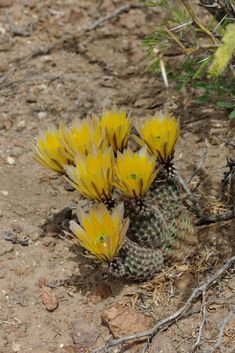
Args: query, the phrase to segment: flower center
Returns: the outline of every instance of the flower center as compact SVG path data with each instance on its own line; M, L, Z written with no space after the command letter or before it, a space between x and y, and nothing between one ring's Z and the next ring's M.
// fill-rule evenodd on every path
M138 179L138 175L134 173L131 173L129 177L134 180L137 180Z
M97 244L99 241L101 243L105 243L107 238L108 237L104 234L100 234L100 236L99 234L96 240Z

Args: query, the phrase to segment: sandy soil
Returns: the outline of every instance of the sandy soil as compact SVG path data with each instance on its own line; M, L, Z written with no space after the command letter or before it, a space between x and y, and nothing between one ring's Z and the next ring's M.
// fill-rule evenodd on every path
M151 281L140 285L114 281L104 282L96 266L81 255L81 251L74 240L59 233L54 224L42 230L41 226L49 215L71 205L76 205L79 200L78 193L67 191L65 181L39 166L32 160L32 147L39 130L62 121L69 122L76 117L83 117L89 112L100 113L104 107L113 104L131 111L133 119L139 119L147 112L153 113L158 109L167 109L181 118L182 134L176 153L176 164L185 179L191 175L206 147L207 153L202 169L190 185L200 199L207 212L214 213L228 209L226 193L222 198L221 185L227 157L234 157L234 153L221 139L231 139L234 134L234 127L227 117L227 111L218 111L215 106L198 106L193 103L194 91L182 92L166 91L161 80L145 72L146 63L141 41L153 28L159 14L151 9L135 8L84 34L83 29L101 17L130 1L59 0L51 1L19 0L15 1L0 1L10 6L0 10L0 213L1 228L0 243L0 352L44 353L48 352L65 353L85 352L101 345L112 333L102 321L102 314L111 305L122 304L123 307L148 316L153 322L174 312L188 296L191 290L212 273L235 252L234 230L234 220L198 228L198 234L201 250L191 262L166 268ZM220 322L227 313L232 297L234 306L235 279L231 271L207 295L208 304L204 340L205 348L212 347L216 340ZM182 320L153 341L152 352L186 352L196 339L200 317L200 312ZM223 352L232 352L235 345L234 319L228 323L225 330ZM6 231L29 240L28 245L14 244L6 239ZM42 302L49 297L55 305L54 311L48 311ZM200 310L200 302L195 307Z

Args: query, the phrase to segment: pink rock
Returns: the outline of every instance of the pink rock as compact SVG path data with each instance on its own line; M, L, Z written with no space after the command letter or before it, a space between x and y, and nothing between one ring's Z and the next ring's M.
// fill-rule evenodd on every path
M0 0L0 8L8 7L12 6L13 2L12 0Z
M129 307L124 306L120 304L115 304L107 309L102 313L102 317L103 321L107 324L111 332L115 338L121 337L122 336L129 335L148 330L153 324L153 320L149 317L143 314L138 312L134 309Z

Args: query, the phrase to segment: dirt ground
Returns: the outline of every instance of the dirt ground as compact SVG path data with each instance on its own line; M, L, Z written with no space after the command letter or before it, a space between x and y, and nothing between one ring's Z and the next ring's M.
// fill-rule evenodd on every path
M230 257L235 254L235 220L200 227L197 231L201 249L192 260L166 268L152 280L142 284L132 284L119 281L104 282L96 265L81 255L81 250L74 239L59 233L55 225L42 230L41 226L47 217L69 206L75 206L79 201L78 193L67 190L64 180L45 170L32 160L32 148L35 138L40 130L63 121L68 123L76 117L83 117L89 112L100 113L104 107L112 104L132 111L132 119L139 119L148 112L153 113L159 109L166 109L180 117L182 131L176 154L176 165L186 179L191 175L206 149L206 157L201 169L190 185L202 203L207 213L221 212L228 209L228 190L222 195L221 185L227 157L234 157L234 150L226 146L224 140L231 140L234 135L234 124L228 119L226 111L219 111L214 105L198 106L193 103L195 92L191 90L176 94L173 90L166 91L161 80L145 72L146 63L144 50L141 46L141 40L152 30L160 13L140 6L104 23L99 27L84 34L84 30L99 18L132 1L58 0L14 0L0 1L0 216L1 227L0 240L0 352L68 353L85 352L102 345L104 341L120 334L128 334L131 326L136 326L132 321L122 328L123 320L128 322L130 312L146 318L141 327L143 331L155 322L173 313L187 298L193 289L214 272ZM222 321L235 301L235 279L231 270L226 272L222 280L205 294L207 319L203 334L203 352L215 345ZM151 351L165 353L188 352L197 338L200 321L200 303L195 303L195 313L181 320L153 340ZM234 316L225 326L221 352L235 352L235 321ZM115 308L128 316L112 326L105 323L104 314ZM21 239L28 239L28 244L15 244L7 239L6 234L15 235ZM133 346L131 351L136 352L141 347ZM46 310L52 305L51 311ZM118 352L117 346L113 351Z

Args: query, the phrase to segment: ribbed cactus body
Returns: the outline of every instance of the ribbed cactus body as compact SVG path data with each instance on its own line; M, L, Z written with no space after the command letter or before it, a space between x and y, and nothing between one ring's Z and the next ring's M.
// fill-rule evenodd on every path
M130 224L127 235L133 241L144 247L151 248L161 248L164 244L164 234L167 227L163 216L159 210L154 208L152 205L146 202L145 198L140 199L127 199L125 202L125 216L129 217L130 221Z
M161 250L156 250L149 248L145 248L134 242L129 239L127 239L119 253L117 258L110 263L109 269L109 273L118 278L124 278L137 281L144 280L148 279L153 277L156 272L160 271L163 265L163 256Z
M144 197L139 199L126 199L124 203L125 205L125 215L131 219L126 241L118 256L110 265L109 271L116 277L122 277L134 280L145 280L154 276L154 274L161 270L164 261L184 261L193 254L197 243L192 218L188 211L183 206L180 197L178 186L175 182L155 182L154 184Z
M182 207L181 199L180 196L179 187L177 183L173 181L171 182L161 181L155 180L150 189L147 193L145 197L146 201L147 202L152 205L156 205L163 215L167 220L175 216L175 212Z
M194 254L197 244L197 239L193 222L192 216L187 210L183 209L179 214L178 217L172 220L168 227L169 231L168 233L169 235L163 250L166 258L173 262L185 262L186 259Z

